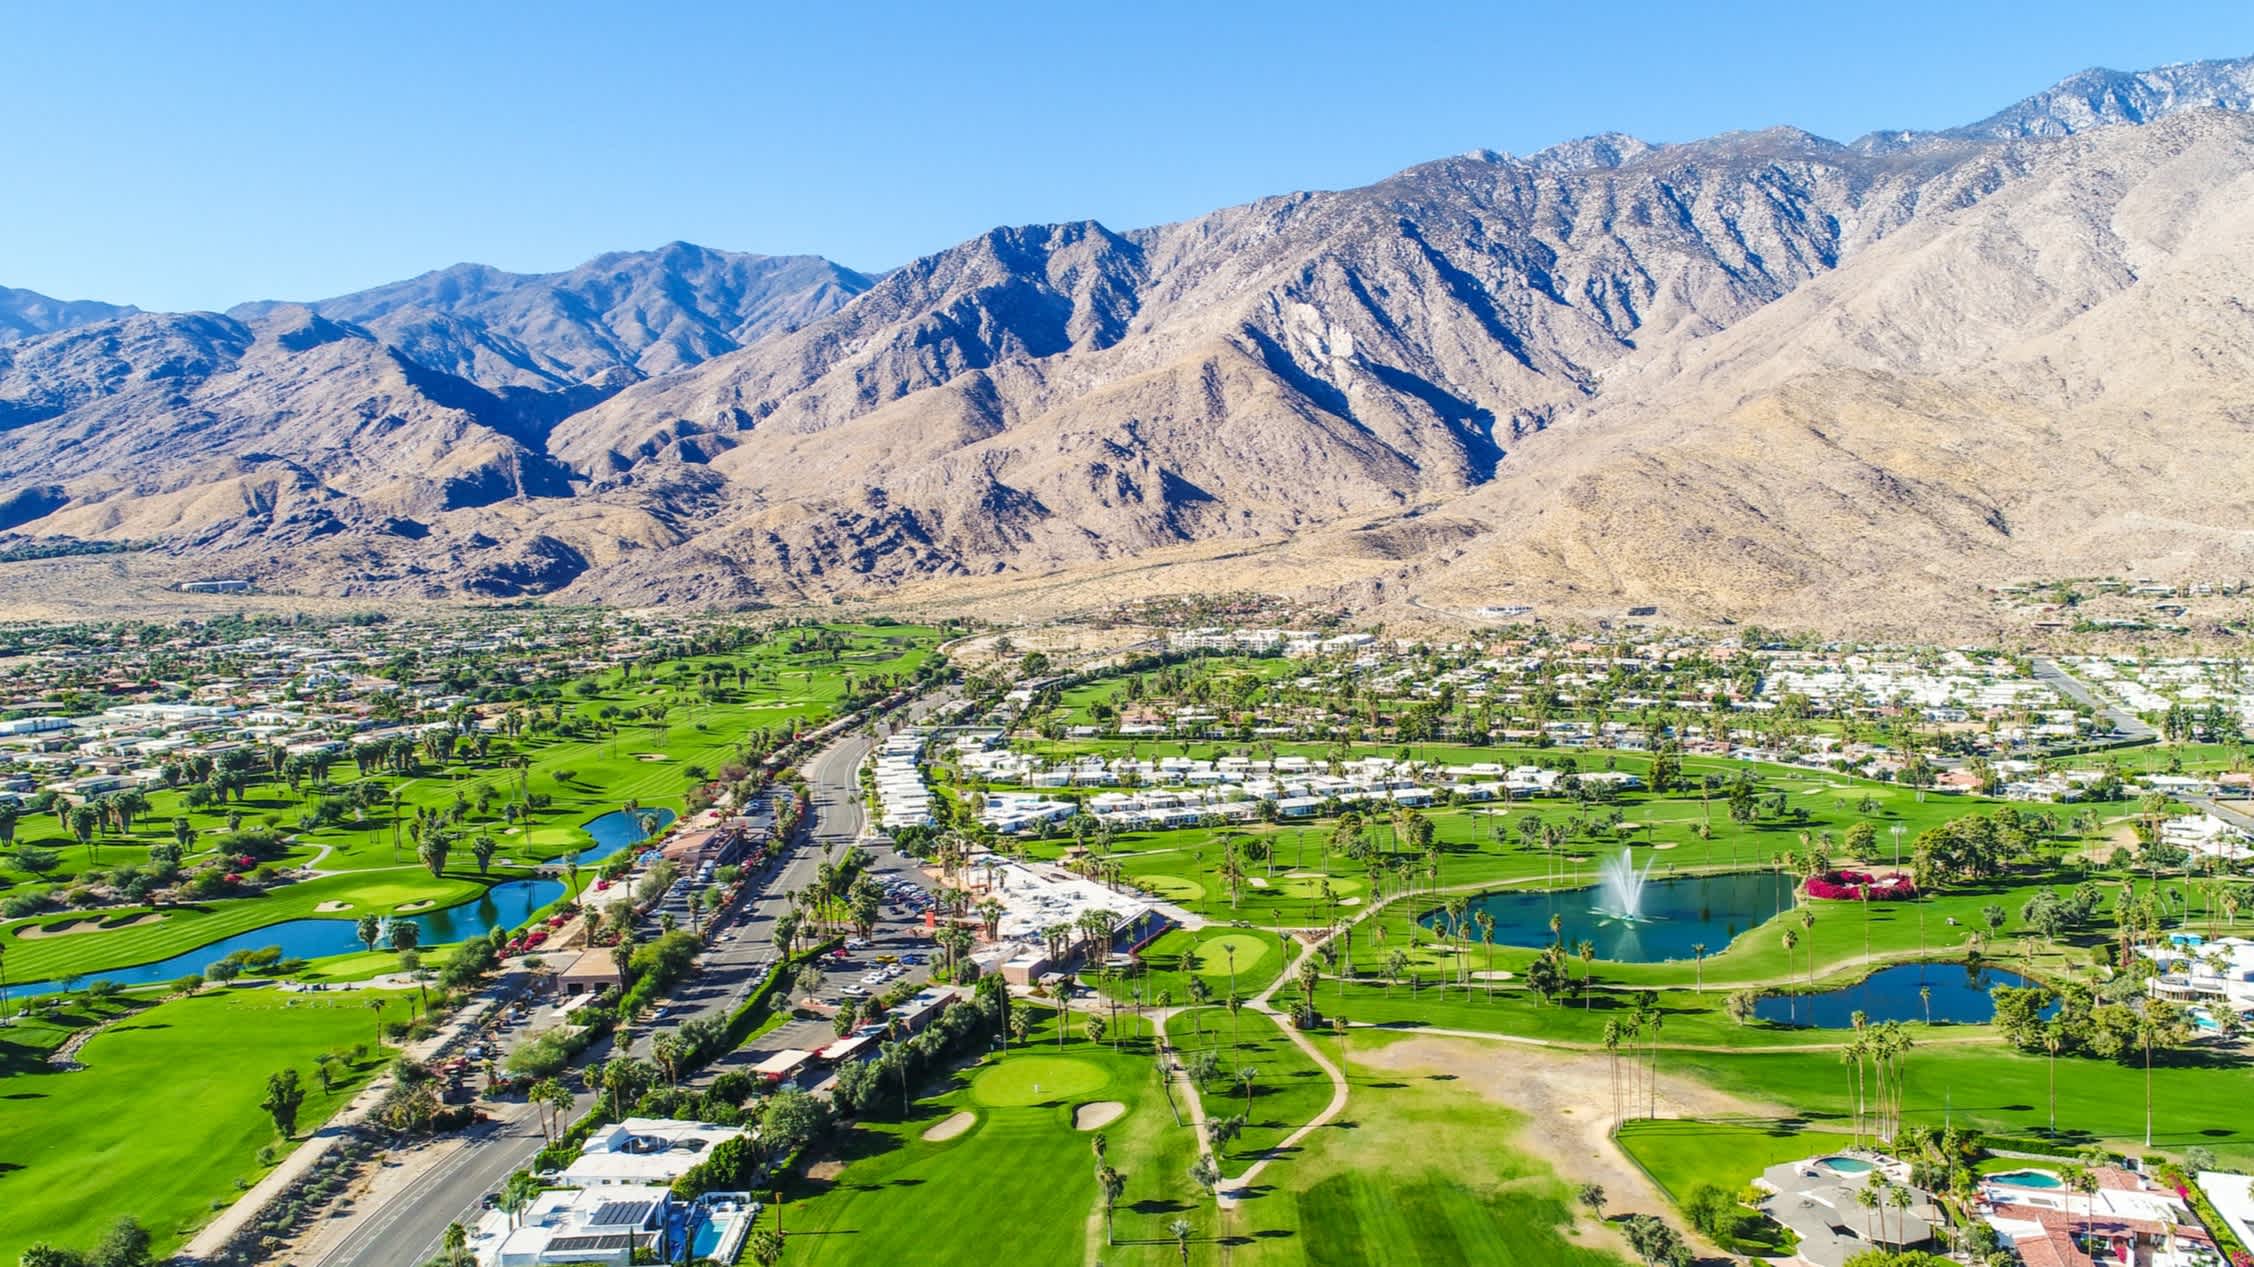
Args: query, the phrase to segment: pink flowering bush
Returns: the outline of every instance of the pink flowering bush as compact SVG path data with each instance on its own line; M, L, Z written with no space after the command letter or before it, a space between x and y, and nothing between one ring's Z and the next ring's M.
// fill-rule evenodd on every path
M1917 889L1909 876L1898 873L1884 875L1848 870L1834 870L1811 877L1804 882L1803 889L1809 897L1818 899L1860 901L1866 898L1877 901L1910 900L1917 896Z

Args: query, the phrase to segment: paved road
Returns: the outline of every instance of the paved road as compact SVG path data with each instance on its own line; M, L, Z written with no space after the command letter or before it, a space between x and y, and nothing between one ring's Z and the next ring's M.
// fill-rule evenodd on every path
M2157 738L2157 732L2133 714L2105 700L2086 685L2049 659L2030 659L2030 666L2035 677L2059 692L2089 707L2108 720L2117 735L2142 743Z
M744 902L721 928L697 975L673 995L666 1021L619 1036L619 1047L647 1054L650 1035L692 1017L726 1011L758 982L773 954L772 920L789 907L785 894L814 880L825 843L837 849L855 839L864 825L856 770L874 745L858 731L844 736L802 764L813 795L812 844L795 848L758 895ZM436 1255L447 1223L475 1223L483 1196L501 1187L510 1173L527 1165L543 1144L537 1116L525 1104L506 1102L486 1106L494 1121L480 1128L466 1147L417 1178L377 1208L354 1210L354 1230L318 1262L317 1267L410 1267ZM833 971L824 993L843 987L867 968L859 964ZM881 871L903 871L907 865L886 846L875 849ZM919 718L945 699L944 695L917 700L907 711ZM583 1063L592 1065L609 1056L609 1045L592 1050ZM721 1066L752 1063L757 1057L740 1051ZM594 1097L582 1093L574 1112L585 1113Z

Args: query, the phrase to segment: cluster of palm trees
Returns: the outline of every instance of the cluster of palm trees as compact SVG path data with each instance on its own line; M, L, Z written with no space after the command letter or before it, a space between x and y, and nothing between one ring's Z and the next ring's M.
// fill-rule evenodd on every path
M1854 1126L1858 1141L1868 1133L1873 1139L1892 1141L1902 1131L1902 1112L1906 1086L1906 1059L1915 1043L1899 1020L1872 1025L1866 1013L1858 1009L1850 1015L1853 1037L1841 1050L1841 1063L1853 1065L1854 1084L1852 1097L1855 1107Z
M152 808L147 796L137 789L126 789L104 795L92 797L74 804L59 796L54 798L53 805L59 824L87 849L90 862L98 862L98 837L105 831L120 835L130 834L134 820Z
M1646 1117L1656 1117L1656 1090L1658 1041L1665 1019L1654 991L1638 991L1628 1017L1607 1019L1602 1040L1611 1065L1611 1084L1616 1118L1629 1116L1641 1099Z
M1881 1171L1875 1169L1867 1173L1866 1181L1856 1188L1855 1199L1864 1211L1865 1239L1875 1243L1902 1244L1905 1237L1906 1214L1915 1203L1916 1193ZM1896 1229L1889 1235L1886 1225L1886 1216L1889 1209L1897 1213ZM1871 1224L1873 1211L1877 1216L1877 1230L1874 1236Z

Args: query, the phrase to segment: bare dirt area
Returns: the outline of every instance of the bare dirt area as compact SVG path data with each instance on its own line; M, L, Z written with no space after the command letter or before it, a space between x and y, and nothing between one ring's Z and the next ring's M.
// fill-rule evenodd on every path
M1617 1122L1607 1054L1460 1038L1416 1037L1353 1053L1353 1063L1376 1069L1453 1076L1466 1089L1525 1117L1515 1141L1573 1185L1592 1181L1605 1187L1609 1214L1647 1213L1673 1217L1668 1200L1609 1138ZM1693 1080L1661 1076L1657 1109L1662 1116L1697 1117L1770 1114L1771 1110L1719 1093ZM1507 1059L1512 1077L1496 1077L1498 1062Z
M968 1111L960 1111L924 1130L921 1137L926 1142L937 1142L953 1139L967 1132L977 1121L976 1115Z

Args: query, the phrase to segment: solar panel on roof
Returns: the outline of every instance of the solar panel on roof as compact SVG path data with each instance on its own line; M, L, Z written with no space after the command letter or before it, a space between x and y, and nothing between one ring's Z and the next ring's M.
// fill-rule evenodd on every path
M589 1219L589 1226L640 1226L657 1204L650 1201L607 1201L598 1206Z
M548 1242L547 1253L566 1252L612 1251L633 1248L634 1237L617 1233L558 1237Z

